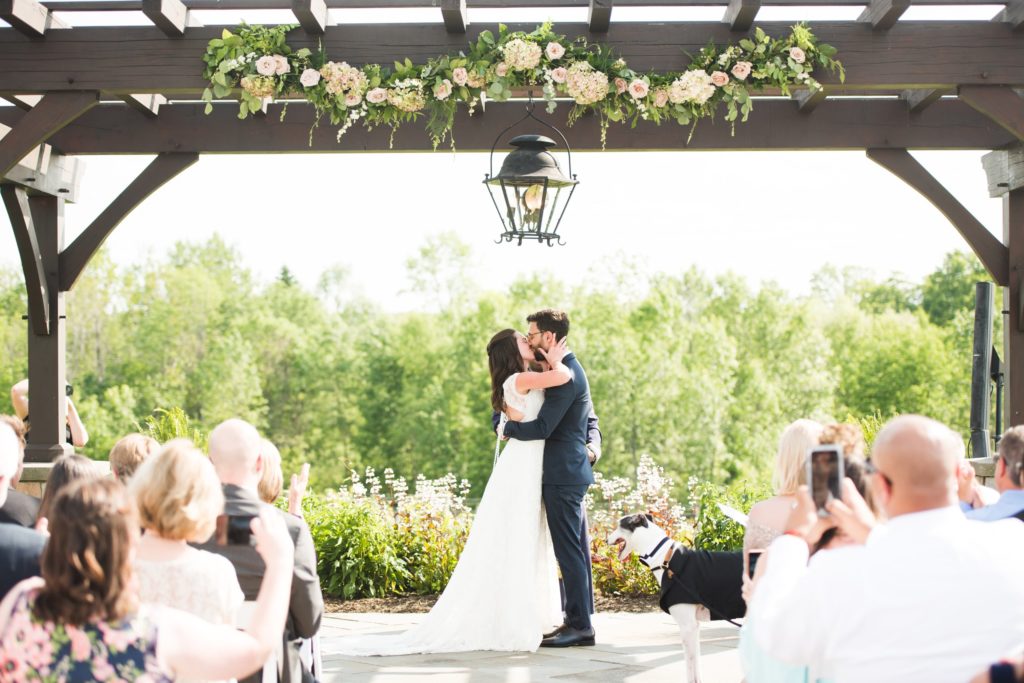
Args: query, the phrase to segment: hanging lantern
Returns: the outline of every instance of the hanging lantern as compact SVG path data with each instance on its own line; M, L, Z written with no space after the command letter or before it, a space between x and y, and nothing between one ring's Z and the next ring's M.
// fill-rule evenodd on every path
M527 106L527 116L501 132L492 147L490 172L486 174L484 180L503 226L503 230L496 243L516 241L519 246L526 240L532 240L552 246L556 243L564 245L557 231L578 181L571 168L571 152L567 141L558 129L533 116L533 100ZM539 135L519 135L508 142L515 148L505 159L498 174L493 176L493 162L494 150L504 133L529 117L557 133L565 144L568 158L569 177L563 174L556 159L549 150L557 144L553 139Z

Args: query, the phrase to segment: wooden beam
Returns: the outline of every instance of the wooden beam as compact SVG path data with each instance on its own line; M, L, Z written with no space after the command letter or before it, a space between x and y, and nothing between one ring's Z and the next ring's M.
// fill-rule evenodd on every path
M47 8L35 0L0 0L0 18L8 23L16 30L22 34L35 39L44 37L49 28L67 28L66 24L57 20Z
M310 35L323 35L328 23L328 9L325 0L292 0L291 10L306 33Z
M993 21L1007 24L1016 31L1024 28L1024 0L1012 0L1007 3L1005 8L998 13L993 19Z
M1003 308L1008 316L1003 326L1005 357L1003 363L1006 379L1005 425L1009 427L1024 423L1024 317L1022 309L1024 302L1024 241L1024 189L1016 189L1003 196L1003 240L1008 245L1010 281L1004 291Z
M909 112L917 114L936 102L944 96L953 92L951 88L937 88L933 89L905 90L899 96L907 103Z
M159 93L175 99L198 96L207 85L196 65L196 55L203 55L209 40L221 36L221 27L190 28L182 38L170 41L154 27L81 28L52 32L45 41L27 41L13 31L0 31L0 93L41 93L57 90L99 90L105 95ZM835 46L847 72L845 87L883 90L999 84L1024 85L1024 41L1004 26L989 21L901 22L889 32L870 31L856 22L815 22L813 29L822 42ZM291 47L317 50L321 40L326 53L355 65L390 63L399 55L421 64L439 55L461 51L485 29L497 32L497 25L473 24L465 34L449 34L443 25L376 24L366 25L345 24L328 26L322 39L298 31L288 36ZM618 52L636 72L685 70L687 53L696 55L710 40L719 45L735 43L736 35L727 24L702 22L654 23L614 22L600 40ZM558 24L557 30L571 38L589 36L586 23ZM773 36L788 35L792 28L788 22L759 22L759 26ZM814 75L822 84L839 87L839 76L819 69ZM509 30L534 30L535 24L509 24Z
M591 33L608 33L611 23L611 17L613 6L613 0L589 0L588 9L588 28Z
M961 86L958 91L959 99L983 114L1010 132L1020 140L1024 140L1024 100L1012 88L1004 86Z
M158 116L160 107L167 103L167 98L159 94L133 94L120 96L129 106L142 114L147 118L155 118Z
M728 23L732 31L748 31L752 26L761 5L761 0L729 0L722 22Z
M27 154L35 147L41 144L54 133L97 104L99 100L98 92L56 92L48 94L34 107L24 115L18 123L0 141L0 175L5 175Z
M132 211L154 192L198 160L199 154L194 153L161 153L142 172L59 256L60 290L70 291L84 269L116 226Z
M1024 145L1018 144L1007 149L1001 150L995 150L982 156L982 164L985 171L988 183L988 191L991 198L1001 197L1012 191L1024 187Z
M189 24L189 8L180 0L142 0L142 11L149 20L168 37L183 37Z
M977 255L996 283L1003 287L1009 285L1009 257L1007 247L1002 243L979 221L933 176L905 149L867 149L868 157L904 181L936 207L953 225Z
M910 0L871 0L858 19L859 22L870 23L873 29L877 31L887 31L895 25L910 6Z
M30 195L43 194L62 197L67 201L74 202L77 197L82 165L77 158L69 157L54 152L49 144L42 144L35 148L3 176L2 182L14 184L26 190ZM0 136L10 130L8 126L0 124Z
M794 93L793 97L797 104L797 108L801 113L808 114L812 112L822 103L826 100L827 94L824 89L810 90L800 90Z
M0 190L11 224L20 256L25 279L28 302L28 314L31 327L36 335L48 335L50 331L49 300L49 292L36 232L32 223L31 213L26 192L21 188L6 184L0 186Z
M440 6L445 29L449 34L458 35L465 34L467 30L468 20L466 0L441 0Z
M688 142L688 129L669 122L659 126L643 120L633 130L626 126L609 127L606 148L638 150L791 150L810 149L861 150L871 147L897 146L918 149L996 149L1012 143L1016 138L957 99L942 100L915 117L908 116L905 103L895 99L878 100L827 99L809 116L800 113L792 102L783 100L756 100L748 122L736 126L734 135L730 126L710 121L701 122ZM309 136L315 117L311 106L291 103L284 121L279 120L283 103L271 104L267 116L238 121L235 104L216 105L211 115L204 115L202 104L176 103L163 106L158 121L147 120L119 104L102 104L50 138L53 145L66 154L155 154L167 151L193 151L215 153L389 151L390 130L383 126L369 132L355 125L338 142L335 127L322 124L313 130L312 145ZM470 116L462 109L455 117L455 139L459 151L490 151L497 131L522 117L522 102L488 102L486 116ZM601 150L600 126L595 117L584 117L569 128L566 119L571 107L563 101L548 119L566 133L573 150ZM431 140L420 125L404 125L395 133L394 151L432 150ZM25 113L10 107L0 109L0 123L15 126Z

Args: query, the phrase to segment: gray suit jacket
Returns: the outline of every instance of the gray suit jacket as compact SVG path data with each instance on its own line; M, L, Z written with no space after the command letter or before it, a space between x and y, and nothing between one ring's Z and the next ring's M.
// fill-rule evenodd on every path
M319 629L324 610L323 600L317 571L315 551L309 529L301 519L271 507L259 500L256 494L233 485L224 485L225 515L258 515L262 508L271 508L283 516L295 545L295 562L288 616L286 623L284 654L279 670L281 683L297 683L315 680L301 664L298 654L301 638L311 638ZM257 597L265 566L255 549L249 546L218 546L213 538L198 547L221 555L230 560L235 568L238 580L247 600L253 600ZM258 675L244 679L244 683L258 682Z

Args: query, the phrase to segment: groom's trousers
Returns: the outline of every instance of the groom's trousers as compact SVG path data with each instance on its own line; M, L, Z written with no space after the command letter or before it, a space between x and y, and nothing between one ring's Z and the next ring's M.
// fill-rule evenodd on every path
M592 628L590 617L593 610L593 596L589 540L583 501L589 485L553 485L543 484L542 495L555 554L563 579L565 594L565 623L576 629L588 630Z

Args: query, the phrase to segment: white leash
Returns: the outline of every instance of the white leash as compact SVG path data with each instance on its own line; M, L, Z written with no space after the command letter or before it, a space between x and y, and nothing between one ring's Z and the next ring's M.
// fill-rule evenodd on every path
M495 467L500 454L500 446L502 439L505 424L508 422L507 416L503 411L500 415L497 431L497 436L494 455L494 459L492 465L492 470Z

